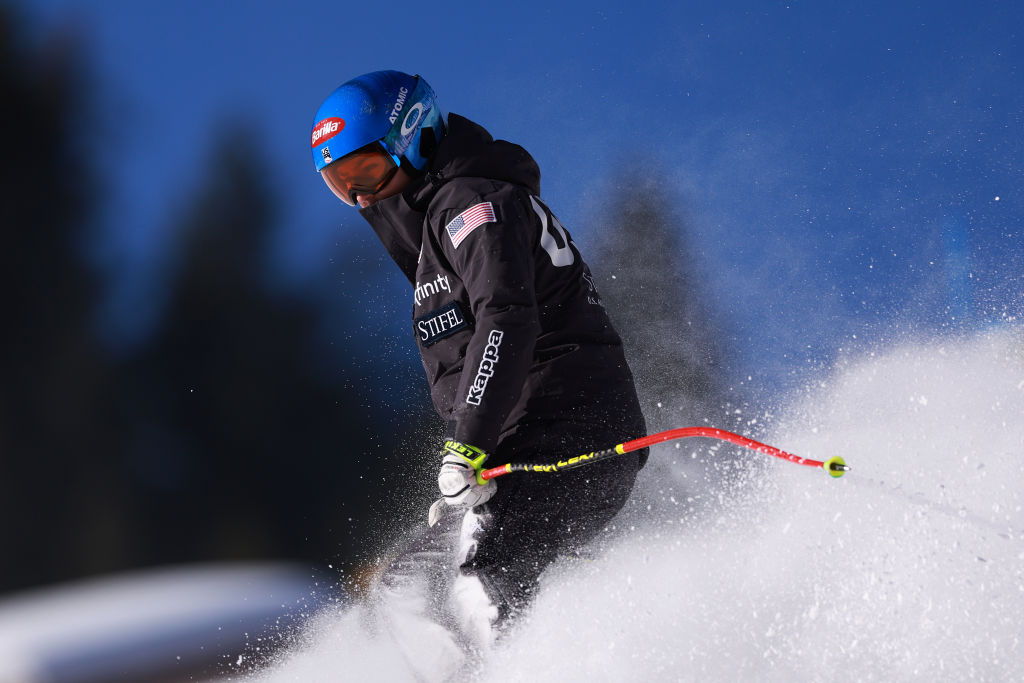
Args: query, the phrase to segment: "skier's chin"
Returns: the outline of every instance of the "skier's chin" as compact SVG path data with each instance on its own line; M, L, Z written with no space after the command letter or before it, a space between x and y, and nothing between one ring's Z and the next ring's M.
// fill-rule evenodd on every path
M399 168L392 179L382 188L377 192L373 194L356 194L356 199L357 205L361 208L366 208L379 201L399 193L405 189L411 178L403 169Z

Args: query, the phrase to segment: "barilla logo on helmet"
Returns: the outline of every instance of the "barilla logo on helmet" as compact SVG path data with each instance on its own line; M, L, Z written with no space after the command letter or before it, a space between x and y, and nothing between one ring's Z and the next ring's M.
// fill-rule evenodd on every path
M344 120L338 117L330 117L317 122L314 126L311 137L311 147L314 148L330 139L343 129L345 125Z

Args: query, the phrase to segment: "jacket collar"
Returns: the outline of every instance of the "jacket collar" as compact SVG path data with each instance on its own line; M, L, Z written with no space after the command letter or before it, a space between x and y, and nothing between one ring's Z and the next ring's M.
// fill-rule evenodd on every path
M410 188L406 192L386 198L358 211L366 219L392 258L409 280L411 284L415 284L417 265L421 248L423 225L425 214L413 208L405 198ZM419 183L416 178L410 185Z
M358 211L370 224L391 256L412 284L415 284L416 270L422 245L423 223L428 207L443 185L454 178L465 177L480 177L503 181L526 187L533 194L540 195L540 172L536 163L526 150L519 146L503 140L496 140L481 126L454 113L448 116L448 132L442 140L424 175L413 179L402 193L387 198Z

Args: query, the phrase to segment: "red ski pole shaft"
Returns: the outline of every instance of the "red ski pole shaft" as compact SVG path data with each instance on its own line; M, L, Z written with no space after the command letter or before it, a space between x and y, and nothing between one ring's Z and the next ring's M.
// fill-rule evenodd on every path
M727 442L796 464L823 468L831 477L839 477L849 469L841 457L835 456L823 462L798 456L743 436L723 430L709 427L689 427L669 430L631 440L603 450L580 455L553 463L543 464L513 463L483 470L478 475L483 480L488 480L514 472L556 472L571 469L668 441L692 437L700 437L711 438Z

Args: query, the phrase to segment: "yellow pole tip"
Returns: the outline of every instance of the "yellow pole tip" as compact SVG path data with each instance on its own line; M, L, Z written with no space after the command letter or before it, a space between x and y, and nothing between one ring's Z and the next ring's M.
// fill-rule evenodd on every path
M845 464L845 462L842 457L838 456L834 456L823 462L823 468L832 478L838 478L851 469Z

